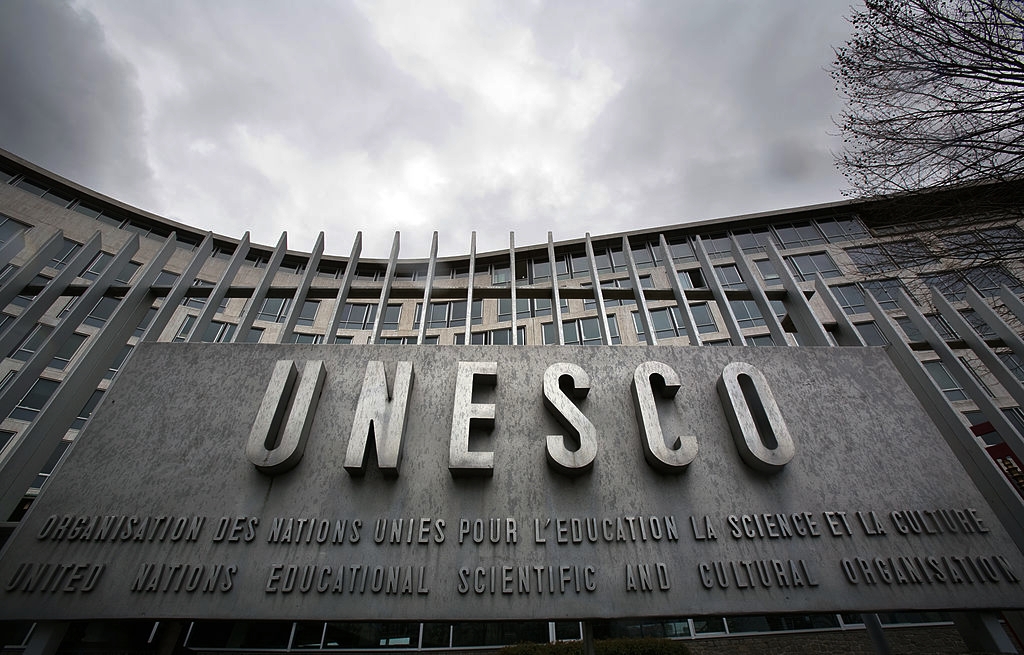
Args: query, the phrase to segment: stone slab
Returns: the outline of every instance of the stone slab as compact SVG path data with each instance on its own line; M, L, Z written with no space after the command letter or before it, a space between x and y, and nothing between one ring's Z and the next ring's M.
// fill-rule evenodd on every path
M541 619L1024 607L1024 561L881 348L420 347L215 344L142 344L0 557L0 616L11 619L161 618L414 620ZM306 429L304 455L294 468L270 476L247 459L246 447L278 361L294 360L299 382L310 361L324 361L322 391ZM363 474L345 462L366 369L370 361L382 361L393 385L400 360L412 363L412 383L397 476L380 469L371 450ZM761 371L793 441L793 459L762 471L742 460L717 386L724 368L739 361ZM589 468L569 476L546 455L548 436L567 432L544 400L544 371L557 363L576 365L589 376L590 392L575 403L592 424L597 451ZM663 362L681 377L676 397L654 403L670 450L675 436L695 437L698 453L684 470L657 469L646 460L631 390L634 369L649 361ZM453 475L450 464L453 415L486 413L493 403L493 428L472 433L469 451L494 454L490 476ZM459 362L495 362L495 385L476 384L470 408L455 402ZM286 431L286 417L268 429Z

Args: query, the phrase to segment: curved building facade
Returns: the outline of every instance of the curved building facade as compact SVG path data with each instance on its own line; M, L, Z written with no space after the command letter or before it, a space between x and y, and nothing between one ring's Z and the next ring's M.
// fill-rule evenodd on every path
M205 232L119 203L13 156L0 152L0 361L0 447L3 540L11 538L39 495L61 476L63 456L107 402L142 344L210 344L409 346L599 347L856 349L884 345L889 360L930 418L937 449L951 450L1014 545L1024 544L1024 470L1024 328L1024 236L1020 212L970 212L972 189L929 195L930 223L893 218L886 203L854 201L530 245L476 253L475 238L466 234L467 253L452 257L402 258L397 233L390 258L363 258L360 243L325 245L323 234L310 253L288 250L285 234L273 245ZM373 650L378 649L446 650L600 636L655 636L688 639L816 634L864 636L883 625L890 636L908 628L979 639L1008 639L999 621L1019 630L1016 607L914 606L885 601L881 611L788 611L785 602L768 603L757 613L690 612L676 616L549 616L493 615L490 621L433 620L430 616L336 621L292 615L273 622L204 615L65 622L38 620L0 621L7 651L51 639L51 653L102 644L108 650L131 648L156 652L265 649ZM711 564L694 574L695 586L718 587ZM1003 192L1020 209L1021 186L1005 185ZM865 584L856 571L846 574L846 586ZM698 540L704 526L684 523ZM13 594L21 581L2 581ZM771 532L771 521L749 529ZM901 529L901 514L886 519Z

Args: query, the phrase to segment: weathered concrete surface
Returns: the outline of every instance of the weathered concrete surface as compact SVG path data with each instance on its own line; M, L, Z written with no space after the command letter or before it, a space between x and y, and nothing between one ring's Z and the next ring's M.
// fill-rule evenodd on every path
M882 350L860 348L673 348L302 346L148 344L141 346L0 559L0 615L9 618L181 617L315 619L459 619L669 616L741 613L1024 607L1024 563ZM287 471L270 477L248 460L245 449L278 360L323 361L326 374L301 461ZM741 459L716 387L724 367L742 361L763 372L793 443L794 457L773 474L756 470ZM392 385L399 360L413 362L413 378L397 476L382 474L371 451L365 472L344 465L368 362L383 361ZM549 412L565 403L544 402L544 371L562 361L586 371L590 389L568 393L592 426L597 448L589 467L572 476L546 455L549 436L571 432ZM680 376L676 394L653 393L667 449L680 437L695 436L698 453L684 469L656 469L646 460L631 389L637 365L662 361ZM469 411L455 406L458 361L496 362L495 384L476 384L469 413L486 424L493 403L493 427L469 438L469 451L493 452L493 469L468 477L449 467L454 418ZM899 534L904 510L953 512L945 516L912 515L939 534ZM124 517L113 535L99 541L93 516ZM772 538L781 528L762 514L785 514L793 536ZM195 526L194 540L172 538L177 526L170 516ZM393 433L394 414L373 429L377 437ZM800 536L811 520L818 535ZM731 535L731 515L741 537Z

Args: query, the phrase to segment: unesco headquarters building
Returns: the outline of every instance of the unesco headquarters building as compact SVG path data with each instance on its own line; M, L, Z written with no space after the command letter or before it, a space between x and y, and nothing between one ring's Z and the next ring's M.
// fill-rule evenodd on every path
M954 189L906 198L844 202L577 239L478 252L471 234L461 255L421 258L402 258L397 233L389 258L363 257L359 237L339 255L325 253L323 234L310 252L211 233L127 206L0 150L0 649L5 653L331 651L463 651L530 642L654 636L684 641L693 652L809 651L1014 652L1024 634L1024 385L1024 185L1004 184Z

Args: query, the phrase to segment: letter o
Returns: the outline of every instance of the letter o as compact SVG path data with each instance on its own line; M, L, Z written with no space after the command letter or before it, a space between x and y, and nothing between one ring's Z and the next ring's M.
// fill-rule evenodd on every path
M742 362L732 362L725 367L717 385L718 390L740 456L747 465L762 472L771 473L780 471L795 455L795 445L767 382L762 373L752 365Z

